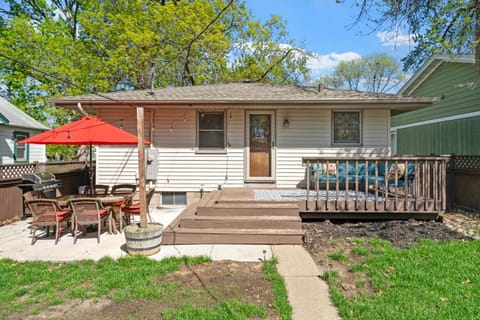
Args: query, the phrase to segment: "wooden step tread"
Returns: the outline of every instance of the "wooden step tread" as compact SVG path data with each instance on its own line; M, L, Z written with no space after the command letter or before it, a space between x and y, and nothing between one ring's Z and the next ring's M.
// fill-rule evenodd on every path
M303 229L243 229L221 228L184 228L180 227L175 229L175 233L188 233L211 234L217 234L242 235L303 235Z
M178 232L173 232L164 235L161 242L165 245L174 244L172 245L187 244L274 244L292 244L299 245L303 244L303 234L292 234L294 233L286 234L270 234L266 233L260 234L235 234L230 232L228 233L216 233Z
M297 203L270 203L272 202L266 203L257 202L249 203L228 203L220 202L222 203L217 203L211 207L208 208L223 209L232 209L230 208L239 209L255 209L260 208L258 209L270 208L275 209L280 208L299 209L299 207ZM200 205L199 204L199 208L207 208Z
M217 220L228 220L228 221L232 220L237 221L235 220L242 221L284 221L291 222L289 221L295 222L299 221L300 222L302 221L300 216L281 215L275 216L269 216L265 215L259 216L246 216L224 215L210 215L206 216L198 215L192 216L184 217L184 219L199 220L206 220L210 221Z

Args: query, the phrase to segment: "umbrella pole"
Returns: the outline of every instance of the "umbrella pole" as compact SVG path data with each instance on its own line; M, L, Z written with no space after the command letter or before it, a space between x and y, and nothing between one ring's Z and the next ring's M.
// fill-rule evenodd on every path
M93 162L92 158L93 154L92 147L92 143L90 143L89 146L89 160L90 164L89 169L89 184L90 188L89 193L90 196L94 195L94 191L93 172Z

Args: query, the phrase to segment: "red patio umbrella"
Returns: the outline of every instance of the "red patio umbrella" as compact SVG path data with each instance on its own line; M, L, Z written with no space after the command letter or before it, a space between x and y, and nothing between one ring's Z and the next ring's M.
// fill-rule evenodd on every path
M137 145L138 141L137 136L125 131L98 118L89 116L86 116L78 120L29 138L20 141L17 143L46 144L81 145L89 145L90 149L90 170L92 170L92 145ZM150 144L149 140L144 143ZM90 181L91 185L94 182Z

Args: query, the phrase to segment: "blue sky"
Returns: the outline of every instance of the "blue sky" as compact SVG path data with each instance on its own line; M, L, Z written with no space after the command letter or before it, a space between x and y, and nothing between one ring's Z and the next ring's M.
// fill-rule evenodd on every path
M304 48L314 53L316 57L309 62L313 78L331 73L336 64L343 60L348 60L375 53L387 53L396 58L400 64L400 59L407 55L413 44L408 35L400 32L396 35L382 30L373 31L363 23L352 26L358 10L352 6L353 0L342 4L337 4L335 0L245 0L246 4L255 18L265 21L273 14L281 15L287 22L287 30L291 38L295 39L297 43L303 44Z

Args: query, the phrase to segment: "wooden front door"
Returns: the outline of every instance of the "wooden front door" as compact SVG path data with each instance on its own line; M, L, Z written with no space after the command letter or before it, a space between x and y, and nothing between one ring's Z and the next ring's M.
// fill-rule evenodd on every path
M269 179L273 178L272 170L273 164L274 130L273 132L273 112L250 112L247 114L248 124L249 167L248 178L256 180Z

